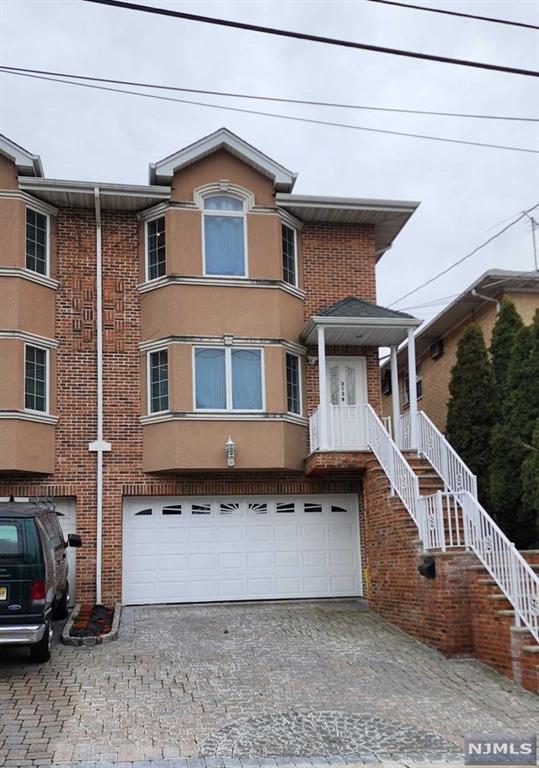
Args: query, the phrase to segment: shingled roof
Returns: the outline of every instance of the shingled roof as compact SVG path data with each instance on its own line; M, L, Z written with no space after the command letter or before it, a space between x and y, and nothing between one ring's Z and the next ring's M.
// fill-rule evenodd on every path
M317 313L318 316L350 318L396 319L413 319L413 316L406 313L394 310L368 302L353 296L349 296L328 308Z

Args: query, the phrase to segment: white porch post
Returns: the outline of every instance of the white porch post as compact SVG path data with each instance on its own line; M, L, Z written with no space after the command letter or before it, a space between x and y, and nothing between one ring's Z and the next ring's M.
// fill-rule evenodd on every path
M396 444L400 447L400 397L398 377L397 345L393 345L390 349L391 386L392 404L393 437Z
M417 390L416 367L415 342L414 328L408 328L408 342L407 346L408 352L408 368L409 390L410 426L410 446L413 450L418 448L417 415Z
M317 330L318 348L318 365L319 387L319 424L320 434L319 436L320 450L327 450L328 446L328 416L326 384L326 367L325 344L325 330L323 326L318 326Z

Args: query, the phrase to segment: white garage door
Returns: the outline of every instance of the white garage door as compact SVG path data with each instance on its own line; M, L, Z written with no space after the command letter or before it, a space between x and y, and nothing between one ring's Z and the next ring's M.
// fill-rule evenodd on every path
M270 497L222 498L132 497L124 501L123 604L136 604L293 598L357 596L361 594L361 571L357 498L353 496Z

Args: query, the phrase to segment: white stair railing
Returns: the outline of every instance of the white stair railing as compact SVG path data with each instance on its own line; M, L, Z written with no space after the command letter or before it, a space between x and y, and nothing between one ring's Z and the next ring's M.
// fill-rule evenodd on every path
M425 515L420 498L418 478L387 431L382 422L370 404L365 405L366 412L367 442L389 480L392 489L399 497L416 524L422 538L425 531Z
M477 556L514 608L516 617L525 625L538 643L539 641L539 578L514 545L500 529L481 505L467 490L459 495L459 502L462 508L464 531L466 544Z
M457 494L467 490L477 500L477 478L443 435L423 411L418 411L417 418L418 450L426 457L442 479L446 488L451 492Z
M427 496L420 496L418 478L395 443L391 439L374 410L367 405L367 431L369 444L397 493L416 524L425 549L442 549L464 546L476 555L513 607L517 625L524 624L535 639L539 643L539 577L478 501L476 478L445 438L423 412L418 413L418 447L441 477L448 490ZM409 434L410 418L407 413L401 422L402 447L405 451Z
M319 417L319 413L320 409L318 406L309 417L309 439L310 451L313 452L320 448L320 438Z

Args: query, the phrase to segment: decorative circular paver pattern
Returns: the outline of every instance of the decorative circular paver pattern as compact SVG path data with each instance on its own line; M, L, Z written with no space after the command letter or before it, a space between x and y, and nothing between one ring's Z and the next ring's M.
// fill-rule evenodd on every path
M202 755L218 757L258 757L263 756L284 757L382 753L393 758L416 753L437 757L461 756L461 752L455 745L435 734L405 723L385 720L374 716L335 711L317 712L292 711L284 713L254 717L231 724L208 736L202 745Z

